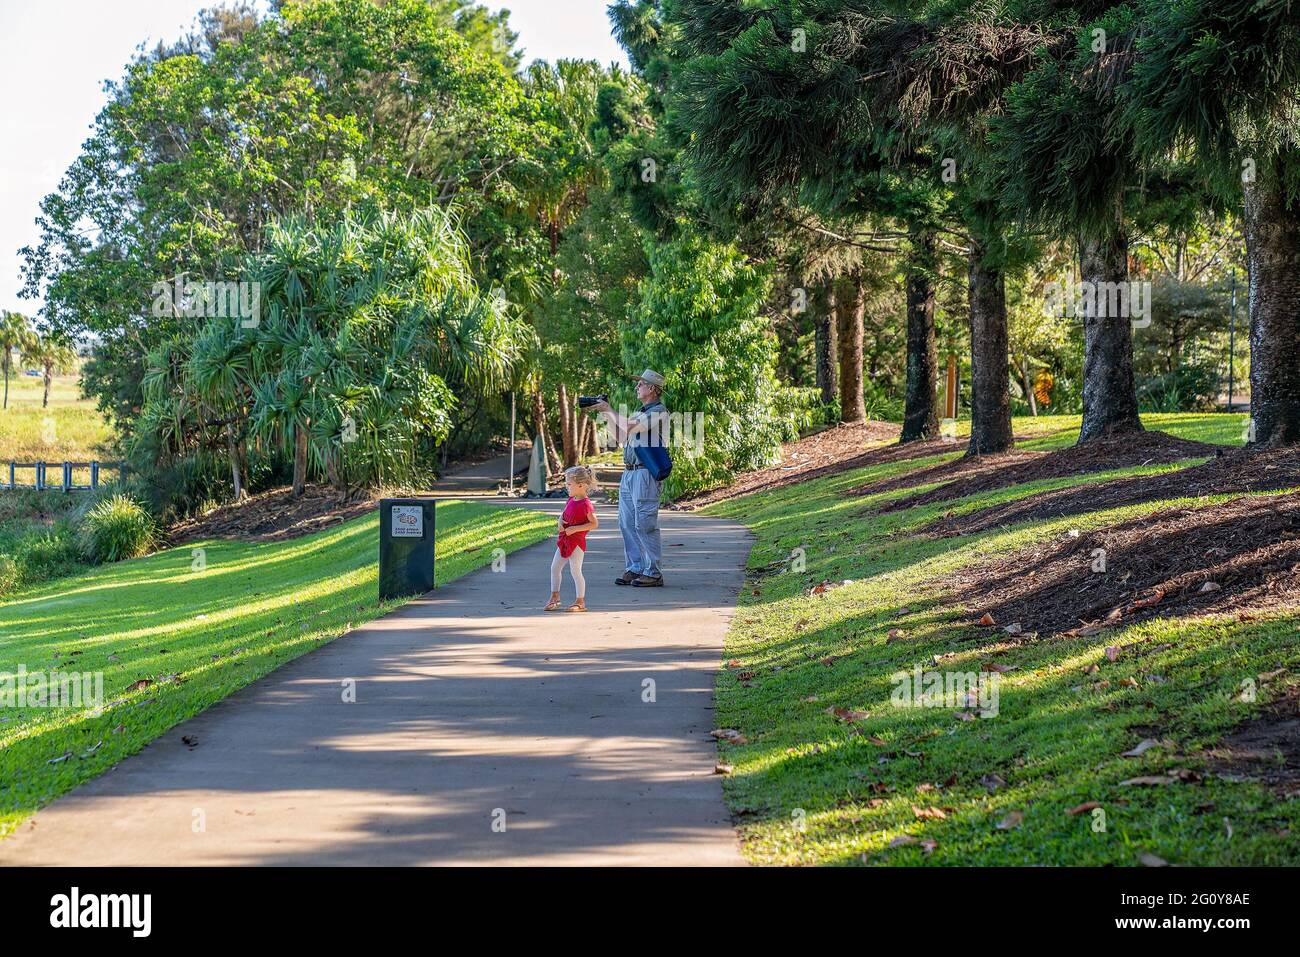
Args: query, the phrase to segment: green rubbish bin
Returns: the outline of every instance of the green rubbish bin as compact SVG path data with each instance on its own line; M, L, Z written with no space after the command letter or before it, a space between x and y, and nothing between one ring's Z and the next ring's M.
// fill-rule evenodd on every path
M409 498L385 498L380 501L379 591L381 601L425 593L435 588L435 503L432 499Z

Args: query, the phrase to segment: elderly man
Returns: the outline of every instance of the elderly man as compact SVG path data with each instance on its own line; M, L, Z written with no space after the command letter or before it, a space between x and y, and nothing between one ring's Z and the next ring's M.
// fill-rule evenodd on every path
M641 405L639 411L625 418L615 411L603 400L593 407L603 413L617 440L623 443L624 470L619 489L619 523L625 550L625 573L614 580L616 584L643 587L663 586L661 567L662 547L658 519L660 484L641 463L636 452L636 445L654 441L666 441L666 421L655 428L655 421L667 417L667 411L661 400L665 379L660 373L647 369L636 379L636 396Z

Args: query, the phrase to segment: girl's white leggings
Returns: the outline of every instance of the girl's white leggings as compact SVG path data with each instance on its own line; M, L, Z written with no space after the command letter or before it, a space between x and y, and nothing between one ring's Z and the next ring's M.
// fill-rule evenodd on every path
M562 572L564 566L567 561L576 586L576 594L578 599L585 598L585 579L582 571L584 552L583 548L575 548L570 557L564 559L557 546L550 568L550 587L553 592L560 592Z

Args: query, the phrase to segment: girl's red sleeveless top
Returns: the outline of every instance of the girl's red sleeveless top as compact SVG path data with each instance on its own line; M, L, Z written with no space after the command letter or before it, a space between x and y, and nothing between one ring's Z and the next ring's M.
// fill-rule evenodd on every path
M570 498L567 503L562 516L562 520L565 527L589 523L594 515L594 506L589 498L579 499ZM562 557L568 558L576 548L586 549L587 530L570 535L560 534L558 538L558 547Z

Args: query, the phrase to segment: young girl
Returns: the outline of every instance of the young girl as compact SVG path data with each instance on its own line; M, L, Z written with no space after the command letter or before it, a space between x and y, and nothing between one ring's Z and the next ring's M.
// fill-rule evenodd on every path
M598 522L593 504L587 496L596 486L595 474L591 466L579 465L565 470L565 478L569 498L559 522L559 536L550 571L551 594L544 611L555 611L561 607L560 592L562 570L567 561L576 587L576 601L566 610L570 612L585 612L585 580L582 569L587 533L598 528Z

